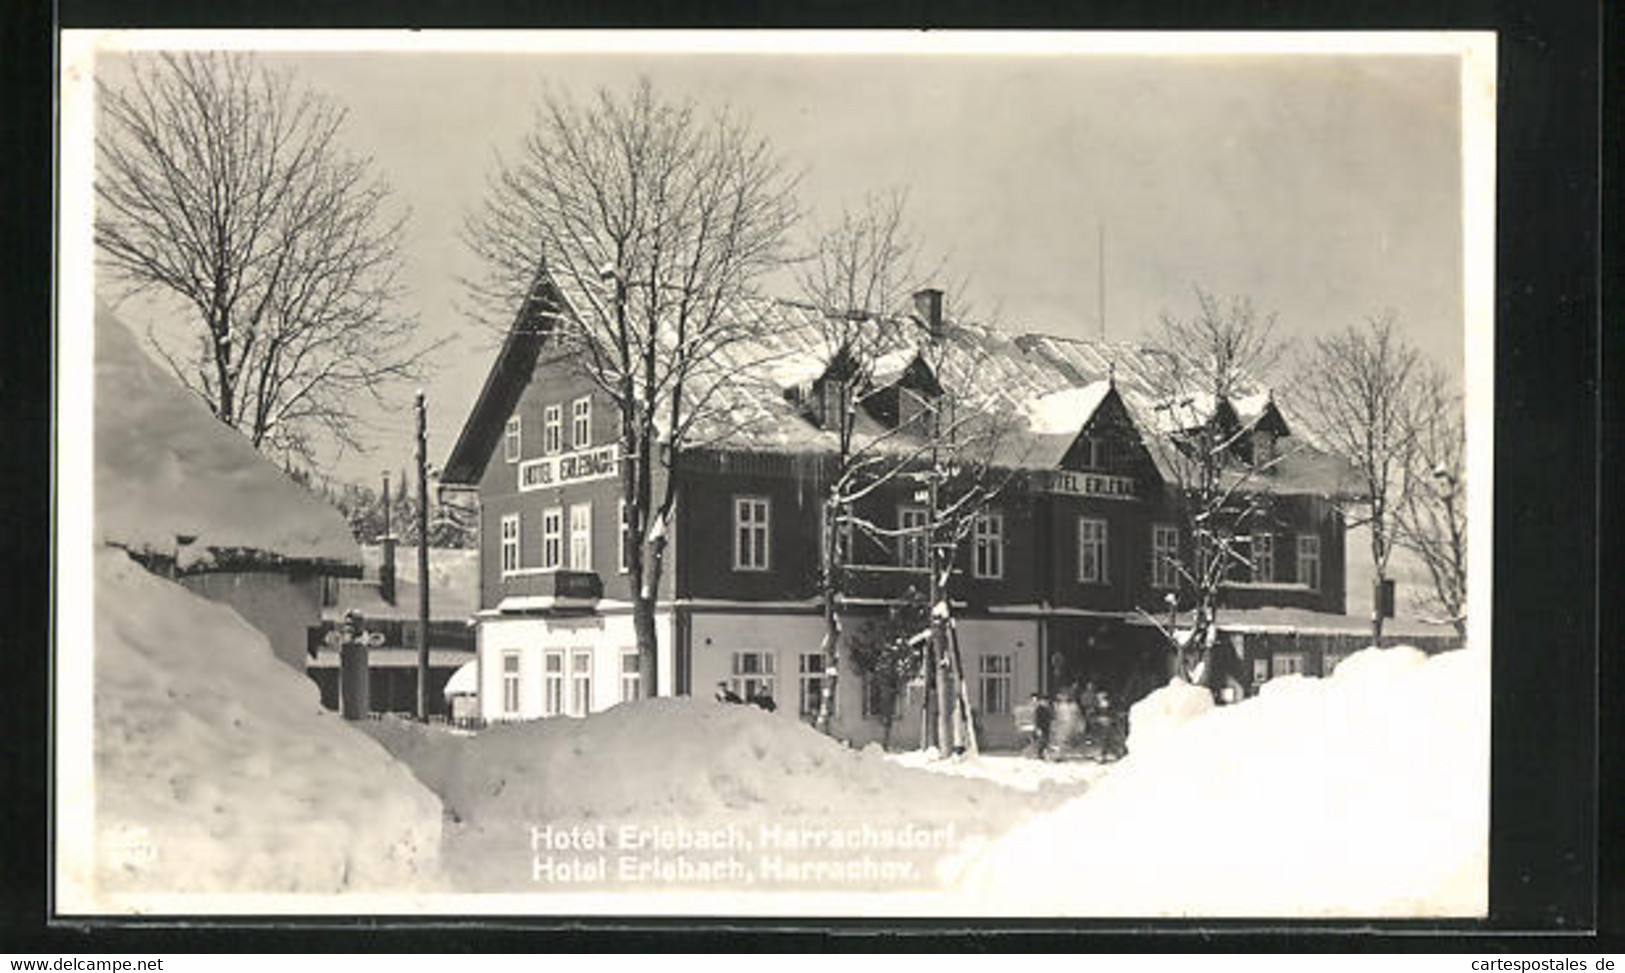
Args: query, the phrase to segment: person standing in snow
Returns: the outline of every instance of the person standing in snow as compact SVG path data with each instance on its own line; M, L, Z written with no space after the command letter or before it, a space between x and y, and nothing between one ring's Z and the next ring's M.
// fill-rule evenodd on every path
M1033 709L1033 747L1038 760L1045 760L1049 745L1050 733L1053 720L1053 711L1048 700L1035 692L1031 698Z
M716 701L723 703L732 703L736 704L743 703L743 699L730 689L725 681L718 681L715 697Z

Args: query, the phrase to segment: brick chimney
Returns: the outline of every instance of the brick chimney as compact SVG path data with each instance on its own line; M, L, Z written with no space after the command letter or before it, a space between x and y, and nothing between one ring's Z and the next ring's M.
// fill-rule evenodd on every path
M942 313L943 299L943 290L935 288L926 288L915 292L913 298L916 316L921 320L933 340L940 340L944 335L944 326Z
M396 566L395 561L397 538L392 534L386 534L381 538L382 552L382 562L379 572L379 588L380 596L386 604L394 605L396 601Z

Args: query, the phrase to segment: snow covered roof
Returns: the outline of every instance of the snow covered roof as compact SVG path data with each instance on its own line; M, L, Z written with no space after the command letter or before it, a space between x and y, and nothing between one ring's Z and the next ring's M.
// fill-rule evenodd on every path
M95 322L95 513L97 534L104 542L143 554L174 557L181 568L203 568L212 563L314 563L352 572L360 564L361 554L342 515L320 497L291 480L238 433L216 419L202 403L142 350L135 336L107 308L98 306Z
M949 320L936 345L911 321L877 329L871 336L875 365L871 384L878 388L894 381L922 356L940 383L965 408L1006 424L994 461L1018 469L1053 469L1114 389L1167 476L1167 455L1156 456L1167 435L1193 424L1159 406L1158 377L1163 370L1157 351L1137 343L1084 341L1039 334L1014 335L974 322ZM819 311L805 303L742 295L723 304L724 322L750 337L720 344L688 384L689 399L707 404L692 420L689 440L715 449L773 453L834 453L835 434L820 427L797 400L807 384L824 374L836 352ZM476 484L535 362L542 338L527 344L516 335L544 332L526 324L534 296L524 306L446 468L445 483ZM537 288L565 309L597 300L569 282L554 282L542 275ZM1280 493L1300 489L1292 477L1275 475L1270 484ZM880 427L860 411L860 439L880 433ZM888 448L913 449L905 434L890 438ZM1190 414L1211 417L1217 405L1200 402ZM1248 390L1247 405L1260 395L1269 400L1266 388ZM1304 488L1319 488L1321 477Z
M1024 412L1033 430L1045 434L1075 434L1085 426L1112 389L1108 381L1096 381L1084 386L1063 389L1047 393L1024 404Z
M360 579L341 579L336 586L336 604L323 608L323 618L341 620L347 611L357 610L370 619L416 619L418 612L417 557L415 546L398 547L396 554L396 596L393 605L383 599L379 587L379 571L382 561L380 546L363 546L364 577ZM472 616L478 607L478 550L430 548L430 618L438 620L461 620Z
M478 659L468 661L459 667L448 679L443 689L443 695L447 698L458 695L478 695Z

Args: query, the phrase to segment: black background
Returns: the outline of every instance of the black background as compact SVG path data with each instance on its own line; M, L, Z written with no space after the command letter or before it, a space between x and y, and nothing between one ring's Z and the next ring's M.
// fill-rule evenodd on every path
M0 384L3 496L0 517L7 611L0 630L3 791L0 795L0 952L343 950L820 948L1194 950L1446 950L1574 952L1621 948L1625 919L1620 841L1619 682L1625 571L1618 554L1621 426L1620 330L1603 326L1599 300L1617 312L1625 270L1617 246L1603 255L1603 227L1625 226L1617 180L1624 119L1611 100L1604 125L1602 66L1618 94L1620 51L1605 59L1602 5L1573 2L1440 2L906 3L881 0L821 4L567 0L545 4L479 2L166 2L62 0L55 24L49 5L10 3L0 13L0 146L4 146ZM664 922L450 921L449 927L383 919L52 924L48 912L50 735L52 288L82 285L52 275L55 28L94 27L750 27L1322 29L1486 29L1499 31L1493 790L1491 916L1487 922L1312 925L1293 923L987 923L949 917L933 922ZM54 605L55 612L89 611L86 605Z

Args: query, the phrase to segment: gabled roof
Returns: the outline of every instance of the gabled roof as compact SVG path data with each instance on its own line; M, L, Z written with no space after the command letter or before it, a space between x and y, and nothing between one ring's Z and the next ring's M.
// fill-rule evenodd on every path
M565 304L545 272L539 272L506 335L474 405L445 464L441 479L443 485L470 486L478 485L488 461L501 437L506 420L512 413L531 376L553 318Z
M1160 369L1156 351L1135 343L1082 341L1038 334L1015 335L970 321L946 321L928 356L920 354L931 339L916 323L900 321L876 330L872 386L888 386L928 359L932 376L963 407L1014 420L995 453L995 462L1019 469L1054 469L1113 388L1166 478L1165 459L1156 448L1173 429L1166 409L1158 410L1156 379ZM724 303L722 312L727 322L745 324L750 337L719 346L689 382L690 399L705 402L705 410L692 416L691 441L714 449L777 453L833 453L838 446L834 432L822 428L801 407L800 395L827 372L842 350L831 346L819 312L808 304L743 295ZM548 329L530 323L540 293L564 309L594 299L584 294L571 301L572 286L554 286L543 274L504 345L447 466L445 481L468 484L477 482L529 377ZM860 411L859 436L878 435L882 427ZM904 434L889 442L892 449L914 448ZM1271 479L1278 489L1296 489L1289 477ZM1243 401L1252 408L1251 394L1268 395L1260 386Z

